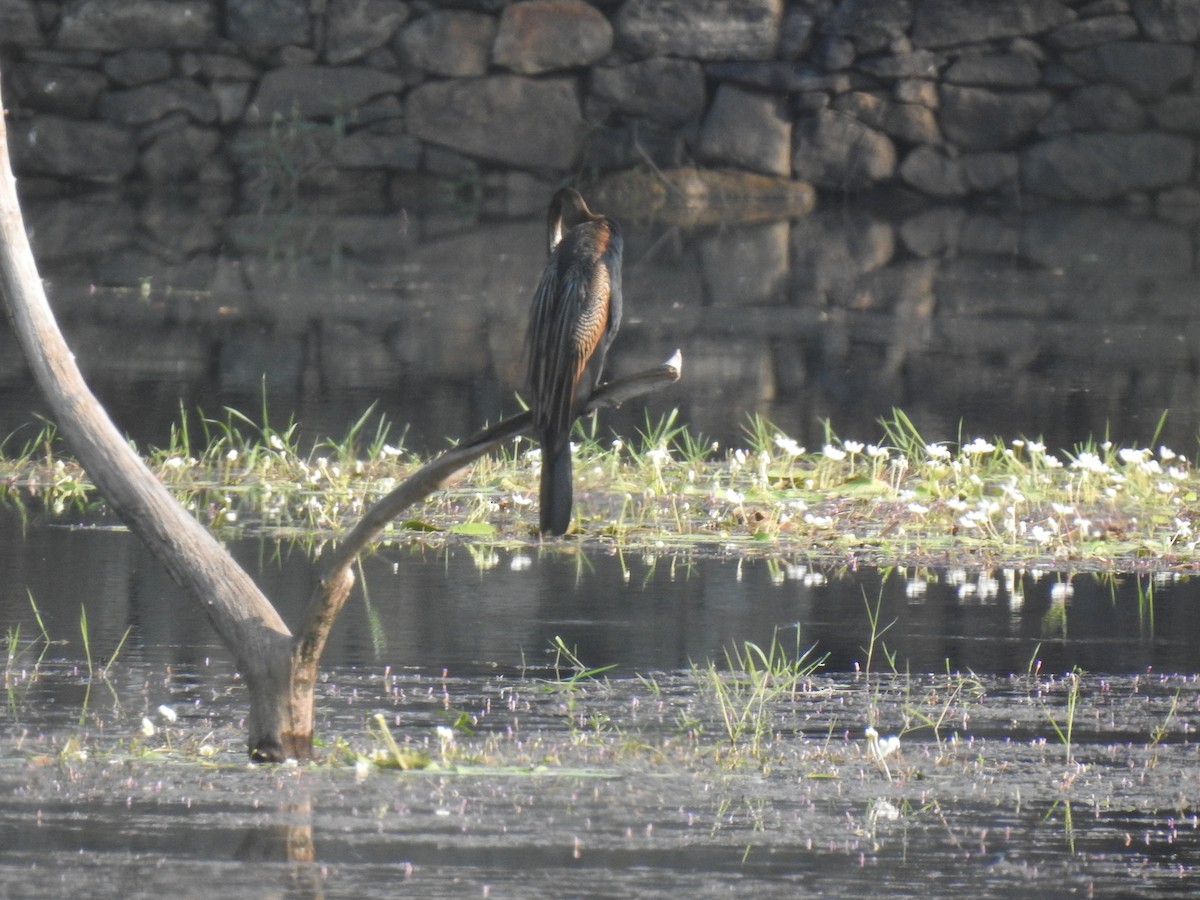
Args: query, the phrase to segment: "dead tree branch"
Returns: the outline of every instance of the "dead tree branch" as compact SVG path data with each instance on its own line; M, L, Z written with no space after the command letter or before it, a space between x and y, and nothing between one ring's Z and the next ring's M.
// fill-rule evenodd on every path
M531 413L525 411L487 428L430 461L369 509L355 527L337 546L322 578L314 590L304 625L296 640L293 662L294 670L310 669L316 678L316 667L333 624L354 585L353 565L359 556L398 515L439 488L455 473L499 446L531 428ZM580 416L599 409L620 406L624 401L667 387L681 377L682 358L678 349L669 360L659 366L601 386L592 393Z
M300 636L295 639L276 609L212 534L171 495L124 439L84 381L50 307L25 230L8 150L7 131L0 103L0 287L22 351L66 441L106 501L204 611L241 672L250 696L249 747L252 758L267 761L308 758L312 751L314 691L320 657L334 621L353 588L353 562L397 514L439 488L456 471L529 428L531 417L527 412L498 423L434 459L377 503L337 548L312 598ZM656 369L601 387L593 395L585 411L614 405L677 381L681 365L679 353Z

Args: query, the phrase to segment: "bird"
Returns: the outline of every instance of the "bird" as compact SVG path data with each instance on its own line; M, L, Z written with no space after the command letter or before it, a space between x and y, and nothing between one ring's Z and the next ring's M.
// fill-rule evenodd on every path
M533 429L541 451L539 526L542 535L559 536L570 528L573 502L570 433L576 418L598 383L610 345L619 329L622 311L621 283L623 240L619 225L612 218L592 213L579 193L572 188L562 188L552 197L547 214L549 258L534 295L527 334L528 381Z

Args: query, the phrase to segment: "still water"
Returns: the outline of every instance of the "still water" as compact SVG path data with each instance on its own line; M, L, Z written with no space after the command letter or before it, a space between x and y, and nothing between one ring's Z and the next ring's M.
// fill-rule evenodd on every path
M1193 672L1200 643L1200 580L1183 577L1012 571L938 570L882 573L872 569L848 571L808 566L801 560L747 560L502 549L410 546L382 548L364 563L364 588L342 614L325 655L330 666L366 667L388 665L468 675L544 667L559 636L590 666L614 666L623 675L673 671L723 658L745 640L767 647L778 628L782 644L829 654L825 669L846 672L864 663L874 617L883 633L879 640L901 671L942 672L949 668L999 675L1027 672L1038 660L1047 671L1062 672L1078 666L1092 673ZM86 609L91 648L98 657L111 653L127 629L132 628L125 650L166 665L195 665L223 651L204 617L135 540L123 531L41 526L23 532L14 515L0 515L0 534L8 576L0 587L0 620L30 636L37 631L31 596L51 636L71 641L69 656L79 659L79 611ZM292 623L299 620L319 572L304 551L271 542L240 541L230 548Z
M683 351L684 380L648 401L652 419L676 407L682 423L727 447L741 444L748 415L763 414L807 447L820 446L826 420L845 439L878 440L880 419L901 407L927 439L1042 437L1051 449L1068 449L1090 437L1143 446L1154 439L1189 454L1200 426L1200 277L1189 226L1157 220L1143 211L1093 207L1025 209L914 208L897 203L884 209L832 205L804 219L691 228L671 223L625 222L625 320L609 356L615 374L629 374ZM545 260L542 215L488 218L464 209L365 214L318 206L278 213L218 211L179 200L100 195L86 199L30 201L25 214L56 311L86 373L121 428L142 442L165 443L182 407L215 415L227 404L260 418L264 392L276 427L294 417L307 437L340 436L373 403L416 450L434 449L514 410L523 379L522 344L531 297ZM42 410L5 322L0 324L0 436L7 435ZM605 418L600 431L632 438L647 416L640 403Z
M245 765L242 688L204 619L127 533L31 526L4 515L0 530L10 576L0 588L0 619L30 641L43 625L54 642L44 656L19 648L6 667L7 702L0 717L0 896L172 896L287 897L484 897L865 896L1189 896L1200 873L1200 681L1193 675L1200 620L1196 583L1188 579L993 571L851 572L813 568L802 563L413 546L383 548L364 565L365 588L344 612L327 652L318 699L318 734L324 746L370 750L373 716L383 714L397 739L451 767L410 773L339 766L257 769ZM775 638L825 664L769 705L768 765L725 756L724 718L702 672L748 640L765 647ZM313 585L313 567L302 550L244 540L230 547L293 621ZM601 680L564 685L549 645L559 635L590 666L615 665ZM904 738L885 775L873 762L862 735L871 721ZM1070 759L1060 735L1070 722Z
M966 570L908 572L815 568L804 559L746 560L414 545L384 547L365 562L362 585L331 638L319 702L322 734L361 746L373 711L386 711L399 737L436 751L433 728L461 709L525 768L519 776L245 770L239 684L206 622L134 540L120 530L75 530L0 512L0 624L27 640L44 624L53 643L36 679L26 654L10 658L0 728L0 896L212 896L419 896L843 896L1190 895L1199 864L1196 723L1200 597L1191 578ZM627 223L626 320L610 358L618 375L656 364L681 347L684 382L650 402L651 418L678 407L682 422L726 448L742 443L746 416L761 413L803 444L820 447L827 419L842 437L873 440L892 407L903 408L928 440L1034 436L1065 450L1092 436L1140 446L1155 440L1191 457L1200 419L1200 286L1189 226L1116 209L900 209L828 208L805 220L690 229L671 223ZM295 418L306 440L340 435L373 403L416 450L429 450L515 409L525 314L544 256L540 216L346 214L334 209L228 212L171 200L103 196L29 204L34 241L57 311L84 369L121 428L142 443L165 443L181 409L236 407L258 417L265 394L273 426ZM717 746L723 722L688 673L752 642L766 648L774 638L826 660L803 693L781 704L771 728L783 762L768 770L674 760L675 747ZM230 548L294 622L317 576L303 550L247 540ZM41 408L7 327L0 324L0 432L20 444ZM886 781L863 749L864 722L899 731L917 710L946 726L906 733L900 782ZM603 686L568 695L546 688L557 636L589 666L614 666ZM143 717L194 760L183 764L132 754ZM629 437L646 419L643 408L617 410L600 427ZM104 683L87 676L86 656L104 661L121 647ZM1062 726L1077 712L1074 759L1061 747ZM194 763L196 747L213 747L212 770ZM164 703L183 713L170 727L154 711Z

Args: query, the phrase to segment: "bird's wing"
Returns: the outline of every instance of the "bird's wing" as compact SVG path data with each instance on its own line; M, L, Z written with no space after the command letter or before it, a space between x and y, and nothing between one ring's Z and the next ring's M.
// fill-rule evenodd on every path
M610 293L609 273L603 263L595 262L588 266L571 265L560 271L553 263L547 267L536 293L531 318L529 379L534 395L534 420L538 428L569 431L575 402L575 388L607 328Z

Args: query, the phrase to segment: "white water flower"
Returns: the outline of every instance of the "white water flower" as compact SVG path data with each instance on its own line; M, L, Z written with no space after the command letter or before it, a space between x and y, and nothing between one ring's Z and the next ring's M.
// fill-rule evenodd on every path
M390 445L385 443L382 447L381 450L382 455L386 456L395 457L401 455L403 452L402 448Z
M807 451L793 439L782 434L777 434L774 439L774 442L777 447L789 456L796 457L802 455Z
M1143 463L1150 458L1152 451L1149 449L1121 448L1118 452L1118 458L1124 463L1128 465L1139 464Z
M177 718L177 714L173 708L166 704L162 704L157 709L157 713L165 720L170 723L176 722Z
M1160 458L1164 461L1169 461L1173 460L1178 456L1175 452L1164 445L1161 445L1158 450Z
M845 440L843 443L843 447L848 453L855 454L862 452L865 445L861 442L849 440Z
M1076 459L1072 462L1071 467L1085 471L1095 473L1106 473L1110 471L1109 466L1097 455L1090 451L1082 451Z
M882 447L872 444L867 444L865 450L868 456L874 459L887 459L889 456L889 449L886 447Z
M931 460L946 460L950 458L951 454L948 448L941 444L933 443L925 444L925 451Z
M982 439L977 437L962 448L962 452L969 455L979 455L991 453L995 451L995 445Z
M839 461L844 460L847 454L844 450L838 448L831 444L825 444L822 451L824 456L829 459L835 461Z
M1040 525L1034 525L1028 532L1029 538L1038 544L1043 545L1047 543L1054 537L1054 532Z

